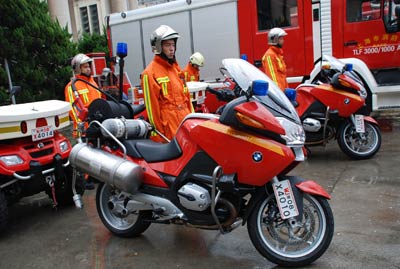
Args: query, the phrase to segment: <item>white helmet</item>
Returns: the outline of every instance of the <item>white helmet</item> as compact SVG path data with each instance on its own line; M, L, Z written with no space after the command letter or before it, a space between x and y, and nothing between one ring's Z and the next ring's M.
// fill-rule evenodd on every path
M191 55L190 60L191 64L196 65L200 66L198 67L203 67L204 63L204 58L202 54L198 52L195 52L195 53Z
M170 27L166 25L161 25L155 30L153 32L150 37L150 41L152 48L153 52L156 54L161 54L162 50L162 41L167 40L175 39L175 45L178 38L179 38L179 34L174 30Z
M274 45L274 46L278 45L278 41L280 37L288 35L287 34L283 29L279 28L272 28L268 33L268 44L270 45Z
M91 62L93 61L91 58L84 54L80 53L80 54L75 55L71 62L71 65L74 72L74 74L81 74L81 68L80 68L82 64Z

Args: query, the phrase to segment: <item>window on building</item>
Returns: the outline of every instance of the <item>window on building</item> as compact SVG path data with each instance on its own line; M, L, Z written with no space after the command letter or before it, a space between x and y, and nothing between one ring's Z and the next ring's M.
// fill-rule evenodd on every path
M90 27L89 20L88 11L87 7L81 7L80 9L80 13L82 28L83 32L88 33L90 33Z
M95 4L89 6L90 16L91 25L92 33L100 33L99 21L98 14L97 5Z
M278 0L257 0L258 26L258 30L266 30L271 29L275 27L282 27L298 26L298 9L297 0L284 0L286 1Z
M373 20L380 19L381 17L381 7L380 0L347 0L346 3L346 14L347 22L353 22Z
M95 4L93 5L88 6L90 7L84 6L86 7L80 7L81 22L82 26L82 31L85 33L100 33L99 19L97 5Z

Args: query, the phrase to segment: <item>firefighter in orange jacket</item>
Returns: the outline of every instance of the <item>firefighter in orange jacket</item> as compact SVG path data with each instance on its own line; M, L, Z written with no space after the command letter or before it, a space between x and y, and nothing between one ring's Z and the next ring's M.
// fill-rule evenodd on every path
M200 81L200 67L203 67L204 63L204 58L202 54L198 52L193 53L190 58L188 63L184 69L185 80L188 81Z
M87 110L91 102L96 99L102 97L100 92L92 86L98 87L96 83L91 75L91 68L90 64L93 60L84 54L78 54L72 59L71 64L74 74L74 76L71 80L66 86L64 92L66 101L70 102L72 108L70 111L70 117L73 121L73 136L77 137L81 135L77 132L78 123L85 121L87 114ZM94 86L89 85L91 84Z
M175 58L176 45L179 34L170 27L165 25L161 25L151 34L150 41L155 56L152 62L146 67L141 76L141 84L144 94L145 103L148 116L150 122L154 128L170 140L175 136L177 129L185 116L194 111L191 101L189 91L186 86L182 72ZM159 142L166 142L162 137L153 133L152 140Z
M287 77L286 66L283 56L283 49L282 49L284 42L284 38L287 34L283 29L279 28L274 28L269 31L268 36L268 43L269 47L265 53L262 59L262 63L264 68L265 73L277 84L279 88L283 91L288 88L288 84L286 78Z

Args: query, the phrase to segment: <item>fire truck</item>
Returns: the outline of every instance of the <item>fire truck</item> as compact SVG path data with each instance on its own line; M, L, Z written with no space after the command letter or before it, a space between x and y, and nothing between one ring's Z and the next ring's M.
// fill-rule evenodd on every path
M284 52L288 75L288 81L291 87L312 80L320 69L322 54L332 55L348 63L352 63L355 71L360 75L368 90L367 104L372 111L400 107L400 0L226 0L178 0L172 2L110 15L106 18L109 44L111 52L118 42L128 43L129 54L125 61L125 69L128 73L132 83L136 85L140 84L140 74L153 58L149 38L152 31L162 24L167 24L181 34L177 44L177 59L183 68L191 54L199 50L205 57L205 65L201 70L201 80L212 81L222 78L219 71L222 59L244 57L253 64L261 68L261 59L267 48L267 32L274 27L283 28L288 34L285 38Z

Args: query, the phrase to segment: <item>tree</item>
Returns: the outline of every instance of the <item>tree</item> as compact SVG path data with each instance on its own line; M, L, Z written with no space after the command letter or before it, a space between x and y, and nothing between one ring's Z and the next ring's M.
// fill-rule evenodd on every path
M78 42L77 47L78 45L78 51L82 53L99 52L104 52L106 57L107 65L110 66L110 61L112 60L109 55L109 50L107 40L107 36L104 34L101 35L96 33L91 34L84 33ZM103 32L106 32L105 28Z
M98 52L104 52L108 57L108 52L109 52L108 48L107 39L106 35L102 35L95 33L91 34L84 33L82 37L78 42L78 51L83 53Z
M66 27L63 29L57 21L53 21L48 13L48 8L47 3L39 0L20 0L16 1L0 0L0 91L5 99L4 92L9 89L8 80L4 66L5 58L8 61L10 68L13 85L20 85L23 89L22 93L17 97L18 102L24 102L54 99L64 100L64 87L72 75L68 60L77 53L76 45L71 40L71 36L68 32Z

